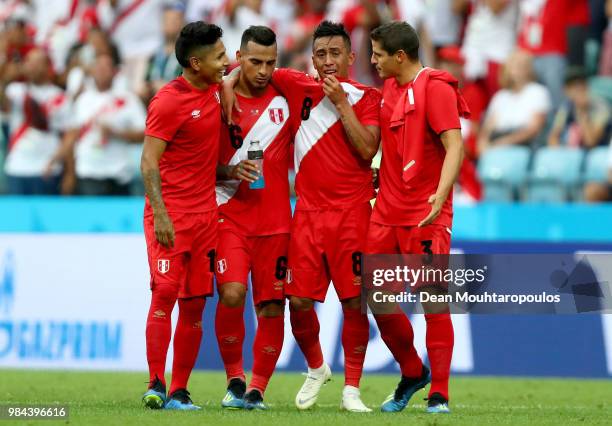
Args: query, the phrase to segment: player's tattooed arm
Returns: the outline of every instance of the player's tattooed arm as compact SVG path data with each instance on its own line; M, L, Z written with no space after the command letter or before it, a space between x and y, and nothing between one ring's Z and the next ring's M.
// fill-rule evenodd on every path
M166 247L174 247L175 233L173 224L167 212L165 204L162 197L161 178L159 168L159 161L166 148L167 143L160 139L149 136L145 136L142 156L141 159L141 170L146 194L148 198L154 214L154 225L156 238L160 244Z
M439 135L446 152L436 193L430 196L428 202L432 206L429 214L419 223L419 227L425 226L433 222L439 214L449 194L452 190L454 184L457 179L464 156L464 147L460 129L452 129L443 132Z
M359 120L353 108L347 99L346 94L339 81L333 76L324 78L323 89L325 94L335 106L339 114L346 133L352 145L364 160L371 160L376 154L378 150L380 138L380 129L376 126L364 126Z

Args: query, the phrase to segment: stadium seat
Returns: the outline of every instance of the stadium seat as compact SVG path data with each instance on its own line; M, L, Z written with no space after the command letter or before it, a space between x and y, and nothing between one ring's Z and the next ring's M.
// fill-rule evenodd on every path
M522 146L503 146L501 147L494 147L484 153L479 160L478 169L479 175L485 186L484 197L485 201L513 201L517 191L526 181L530 155L530 148Z
M563 202L569 200L577 186L581 184L580 173L581 168L584 157L584 151L580 149L561 147L543 147L535 153L533 169L530 176L527 194L528 201L537 202Z
M612 104L612 77L597 76L589 79L589 86L591 93L592 93L606 100Z
M582 178L582 182L606 182L607 180L609 167L608 162L611 147L601 146L600 147L596 147L590 150L587 154L585 163L586 163Z

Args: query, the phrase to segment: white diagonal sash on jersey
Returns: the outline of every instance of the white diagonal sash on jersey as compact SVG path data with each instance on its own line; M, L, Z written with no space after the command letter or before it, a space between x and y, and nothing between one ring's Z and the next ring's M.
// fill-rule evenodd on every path
M297 174L301 162L306 155L328 130L341 118L336 108L326 95L311 111L308 120L303 120L295 137L295 148L294 161ZM359 89L347 82L340 83L348 96L347 99L352 106L356 104L364 95L364 90Z
M243 137L243 144L234 154L227 165L233 166L248 158L248 154L249 142L253 140L259 140L261 149L265 151L275 139L289 119L289 111L287 102L285 98L281 96L275 96L261 113L258 119L249 131L247 135ZM216 188L216 193L217 203L219 206L228 202L236 193L240 184L240 180L217 181ZM276 125L270 118L269 110L274 108L283 109L284 122Z

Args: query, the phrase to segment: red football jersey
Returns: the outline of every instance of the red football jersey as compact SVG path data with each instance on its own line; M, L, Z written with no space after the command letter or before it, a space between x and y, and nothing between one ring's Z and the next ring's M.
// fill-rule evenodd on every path
M210 211L216 208L215 191L216 170L221 126L221 110L217 85L212 85L206 90L196 89L181 76L162 87L149 104L145 134L166 141L168 145L159 162L162 185L162 197L168 211L194 213ZM144 214L153 214L147 197Z
M234 228L247 236L263 236L289 232L289 225L291 217L288 176L289 160L289 150L292 139L288 101L270 85L261 97L247 98L236 94L242 113L234 115L233 120L235 124L231 129L224 125L220 140L220 163L226 165L234 165L247 158L250 141L258 140L264 153L263 172L265 187L261 189L250 189L248 182L238 180L218 181L216 188L217 201L219 208L220 229Z
M423 152L423 164L418 175L412 179L409 186L402 179L403 168L401 155L398 150L398 138L403 134L403 127L391 129L390 123L393 110L403 92L410 85L399 86L395 77L385 80L383 91L383 103L380 115L381 126L382 156L379 178L380 186L371 220L377 223L393 226L416 226L429 214L431 208L428 199L437 189L446 152L439 135L446 130L461 128L455 91L449 84L436 80L429 80L426 93L426 118L428 127ZM433 223L449 227L452 227L452 191L443 206L440 214Z
M374 195L371 167L371 161L364 161L352 146L341 122L340 116L332 102L324 95L322 84L309 75L289 69L279 69L273 73L273 83L287 99L296 125L294 160L296 175L297 210L312 210L329 207L344 208L370 200ZM350 80L341 80L342 85L357 116L363 125L379 126L380 93L375 89Z

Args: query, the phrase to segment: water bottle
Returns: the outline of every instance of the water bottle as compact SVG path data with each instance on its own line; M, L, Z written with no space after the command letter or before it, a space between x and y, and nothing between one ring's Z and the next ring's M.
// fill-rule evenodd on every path
M263 170L263 159L264 157L263 150L261 149L259 141L255 140L250 142L248 153L248 159L256 163L259 170L259 177L253 182L249 184L249 189L263 189L265 185L264 181Z

